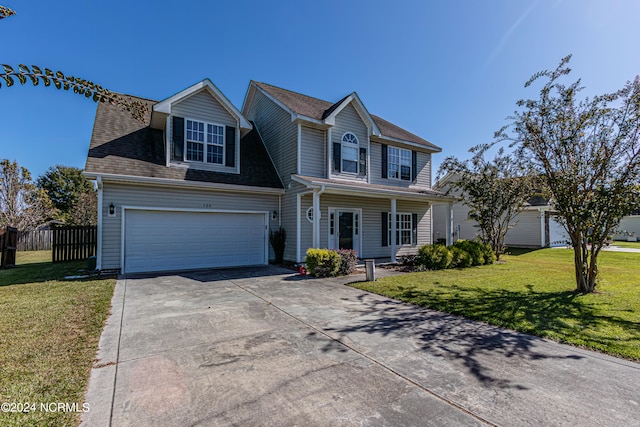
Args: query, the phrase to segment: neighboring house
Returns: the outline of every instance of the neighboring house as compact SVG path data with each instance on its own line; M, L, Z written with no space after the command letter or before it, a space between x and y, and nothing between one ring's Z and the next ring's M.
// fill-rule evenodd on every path
M505 245L514 247L533 248L560 246L566 245L569 240L568 233L558 220L553 209L543 197L532 197L521 212L514 219L512 225L505 237ZM470 240L477 238L480 234L477 223L469 218L470 208L462 202L463 195L458 192L451 190L451 195L458 197L458 201L454 203L449 207L445 205L438 205L433 207L433 223L434 241L444 241L447 233L447 220L449 219L453 242L461 239ZM434 186L435 189L444 193L449 192L451 179L455 179L454 175L447 175Z
M629 241L638 241L640 237L640 210L631 215L625 217L621 220L616 233L614 236L614 240Z
M353 248L361 258L390 258L415 252L419 245L431 243L431 204L450 200L431 188L431 154L442 151L437 146L369 113L355 92L334 104L262 83L251 81L241 112L207 79L161 102L144 100L152 111L146 123L136 122L129 114L107 104L98 105L85 174L99 184L99 219L98 268L132 272L173 270L266 264L273 255L268 242L268 232L282 226L288 233L284 259L302 263L308 247Z

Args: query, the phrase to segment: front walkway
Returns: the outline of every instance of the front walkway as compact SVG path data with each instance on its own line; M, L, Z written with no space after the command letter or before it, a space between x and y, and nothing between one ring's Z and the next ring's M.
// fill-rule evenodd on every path
M119 280L115 290L113 314L101 338L100 362L93 370L87 398L90 408L83 421L86 426L261 425L421 425L626 425L640 425L640 368L638 364L408 305L342 285L344 278L322 280L302 278L287 271L271 268L217 271Z

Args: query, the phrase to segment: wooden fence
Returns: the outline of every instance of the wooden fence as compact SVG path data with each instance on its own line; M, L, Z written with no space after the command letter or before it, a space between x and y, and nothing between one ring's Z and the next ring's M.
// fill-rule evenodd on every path
M0 268L11 266L15 266L16 258L17 229L11 227L7 227L0 230Z
M22 231L18 233L18 238L17 251L23 251L51 250L53 233L51 229L41 229L43 230Z
M97 248L97 226L66 226L64 227L57 227L53 228L52 251L52 262L78 260L83 260L95 255Z

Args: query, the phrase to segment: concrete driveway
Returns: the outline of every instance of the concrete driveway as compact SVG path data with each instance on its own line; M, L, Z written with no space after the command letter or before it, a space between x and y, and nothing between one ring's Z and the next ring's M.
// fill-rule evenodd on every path
M101 338L98 364L93 368L87 398L91 410L82 417L84 426L205 426L214 425L332 426L563 425L640 426L640 365L630 362L412 306L342 285L346 279L300 279L288 271L271 267L250 269L200 272L155 277L119 279L113 301L113 312Z

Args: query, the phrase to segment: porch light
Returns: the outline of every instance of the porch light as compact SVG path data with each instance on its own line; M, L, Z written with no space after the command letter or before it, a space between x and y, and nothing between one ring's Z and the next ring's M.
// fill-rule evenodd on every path
M272 220L276 220L278 216L278 213L275 209L272 213Z
M113 203L112 202L109 206L109 212L108 210L109 216L114 216L115 214L115 207Z

